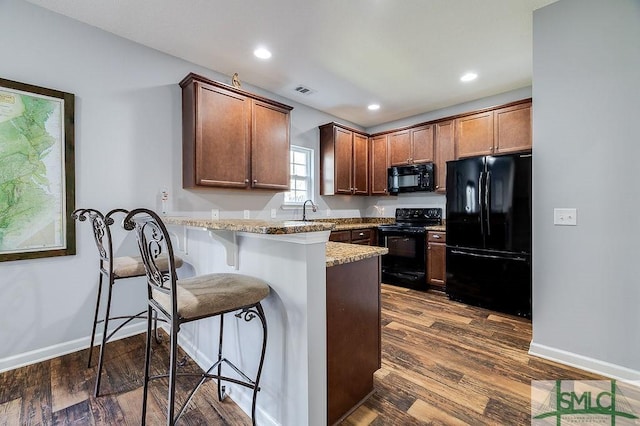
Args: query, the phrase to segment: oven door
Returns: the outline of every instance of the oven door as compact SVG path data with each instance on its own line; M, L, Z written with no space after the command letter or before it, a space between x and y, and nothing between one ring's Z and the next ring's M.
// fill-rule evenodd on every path
M382 227L379 230L379 245L389 249L389 253L382 257L382 282L420 290L427 290L426 273L426 243L425 241L426 233L423 228L420 232L399 229L395 228L391 229L386 229Z

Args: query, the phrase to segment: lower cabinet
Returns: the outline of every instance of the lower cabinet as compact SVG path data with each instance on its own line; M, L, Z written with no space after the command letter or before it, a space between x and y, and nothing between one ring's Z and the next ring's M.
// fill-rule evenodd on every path
M381 313L380 290L380 256L349 263L326 268L327 347L327 378L328 424L333 426L354 410L374 391L373 375L381 366Z
M428 231L427 240L427 281L431 288L444 291L446 282L445 278L446 274L446 233L438 231Z
M377 235L376 228L363 228L361 229L332 231L329 238L329 241L348 243L367 245L377 245Z

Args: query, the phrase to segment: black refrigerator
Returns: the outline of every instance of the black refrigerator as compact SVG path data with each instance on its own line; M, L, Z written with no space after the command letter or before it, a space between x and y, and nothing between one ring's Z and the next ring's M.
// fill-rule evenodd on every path
M446 291L450 299L473 305L530 318L531 314L531 174L531 154L477 157L447 162L446 237Z

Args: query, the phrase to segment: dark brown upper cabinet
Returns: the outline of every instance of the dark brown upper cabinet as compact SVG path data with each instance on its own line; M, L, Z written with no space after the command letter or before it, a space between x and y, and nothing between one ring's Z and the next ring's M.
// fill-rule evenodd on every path
M454 120L445 120L447 121L437 122L434 125L435 129L434 152L435 180L435 191L439 193L446 193L446 162L455 159L454 132Z
M246 189L252 188L285 191L289 189L290 116L291 107L191 73L180 84L182 89L183 141L183 188L210 187L220 187Z
M369 158L368 135L333 122L320 126L321 175L320 194L325 195L343 194L348 195L369 195Z
M457 158L461 158L486 155L503 154L531 150L532 146L531 129L531 101L485 111L462 117L456 119L455 137L456 153Z
M389 166L388 153L388 138L386 134L377 136L370 137L369 143L370 143L370 195L389 195L388 188L388 179L387 170Z
M320 126L321 170L321 195L347 194L372 195L388 195L387 180L387 167L433 162L435 167L435 192L446 194L446 163L457 158L531 151L532 147L531 128L531 98L492 108L456 115L405 128L392 130L370 135L336 123L330 123ZM366 145L368 136L368 151Z
M433 148L434 134L432 125L423 125L394 132L389 135L389 161L391 166L414 164L429 162L433 162Z

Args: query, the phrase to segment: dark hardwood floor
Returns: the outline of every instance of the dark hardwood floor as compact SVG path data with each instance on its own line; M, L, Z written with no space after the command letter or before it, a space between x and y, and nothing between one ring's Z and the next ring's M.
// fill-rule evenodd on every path
M531 336L531 321L452 302L440 293L424 293L383 284L382 367L375 375L376 393L344 421L342 425L414 425L431 424L454 425L530 425L530 380L579 379L603 379L596 375L527 355ZM0 425L139 425L142 395L141 384L144 350L143 334L109 343L103 378L102 397L92 397L96 368L86 368L86 350L0 374ZM229 399L220 404L217 400L215 385L209 381L196 395L180 424L187 425L250 425L250 419ZM156 381L151 387L147 424L157 425L165 423L166 381ZM163 369L162 360L168 359L168 353L166 343L157 347L152 369L156 374ZM178 400L183 401L193 381L181 379L179 383ZM183 370L195 371L199 368L188 358Z
M531 425L530 385L532 380L579 379L603 379L603 377L528 355L528 347L532 337L531 321L451 301L443 294L432 292L425 293L387 285L382 285L382 368L376 374L376 393L344 421L343 425Z

